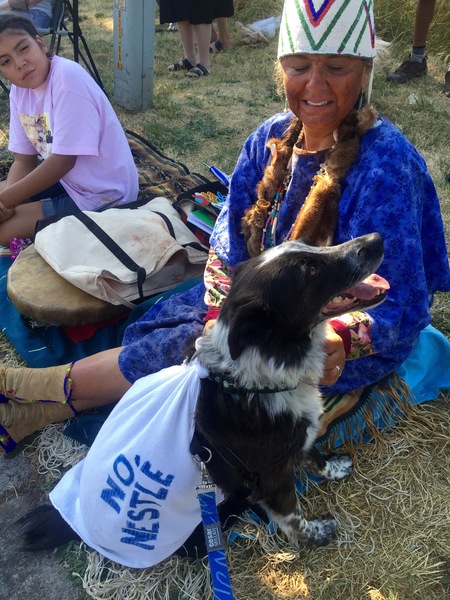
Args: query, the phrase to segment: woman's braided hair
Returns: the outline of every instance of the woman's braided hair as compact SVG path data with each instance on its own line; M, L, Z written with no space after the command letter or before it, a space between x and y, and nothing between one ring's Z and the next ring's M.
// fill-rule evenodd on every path
M378 115L370 105L361 109L352 111L338 128L336 144L326 153L323 168L313 179L312 188L297 216L289 239L308 238L314 245L325 245L331 243L337 220L337 212L340 195L340 183L358 156L360 137L373 125ZM291 157L302 128L302 122L294 116L289 126L281 138L271 138L267 145L272 151L272 161L266 168L262 179L257 187L257 202L247 210L242 220L242 230L250 256L260 255L262 232L277 193L289 174Z

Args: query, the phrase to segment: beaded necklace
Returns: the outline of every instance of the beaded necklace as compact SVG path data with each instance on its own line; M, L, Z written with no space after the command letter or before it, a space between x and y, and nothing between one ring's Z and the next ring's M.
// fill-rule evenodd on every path
M292 177L292 159L290 159L288 165L288 173L279 187L276 194L269 214L262 229L260 251L262 252L266 249L277 245L276 232L280 210ZM317 185L317 179L327 175L327 166L326 161L321 164L317 173L313 178L313 183L304 203L305 205L310 197L313 188ZM295 146L301 148L304 137L304 133L302 128ZM296 219L294 219L290 229L283 242L290 240ZM334 149L335 145L327 151L327 156L330 151Z
M276 194L272 208L267 218L264 226L262 230L261 244L260 249L262 253L266 247L267 248L272 247L277 245L276 236L276 230L280 208L290 181L292 176L290 173L286 178L281 185L280 185Z

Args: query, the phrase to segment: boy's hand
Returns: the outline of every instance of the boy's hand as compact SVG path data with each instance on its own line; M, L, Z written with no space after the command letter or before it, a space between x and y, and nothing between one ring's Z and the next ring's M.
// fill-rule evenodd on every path
M10 207L6 207L0 199L0 223L6 221L14 215L15 209Z

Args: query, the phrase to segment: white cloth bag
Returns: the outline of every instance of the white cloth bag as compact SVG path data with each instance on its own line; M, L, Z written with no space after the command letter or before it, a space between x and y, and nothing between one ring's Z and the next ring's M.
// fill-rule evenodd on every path
M68 471L50 494L50 500L73 529L78 533L85 543L110 559L128 567L143 568L155 565L169 556L183 544L202 519L195 488L201 483L200 467L191 456L190 445L194 430L194 416L201 379L209 374L196 360L186 365L171 367L138 380L115 407L98 434L85 459ZM221 502L225 496L217 489L216 502Z
M35 248L45 261L60 275L75 286L96 297L116 305L122 304L131 308L135 306L132 302L167 290L188 279L202 275L207 257L207 250L183 222L179 214L166 198L159 197L138 208L113 208L100 212L84 211L79 215L66 216L37 232L35 239ZM117 244L115 253L88 228L81 218L86 218L90 226L98 226L101 234L106 236L108 244ZM133 270L120 259L123 252L126 259L131 259ZM138 284L138 274L141 278L142 290Z

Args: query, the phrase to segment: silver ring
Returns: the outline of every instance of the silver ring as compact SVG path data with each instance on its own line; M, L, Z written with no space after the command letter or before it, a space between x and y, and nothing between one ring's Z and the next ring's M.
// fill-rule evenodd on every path
M198 455L192 455L193 460L197 463L200 464L202 463L207 464L212 458L212 453L210 449L204 446L201 447L208 452L208 457L206 460L202 460Z
M342 371L340 367L336 365L336 367L335 367L338 371L338 378L342 375Z

